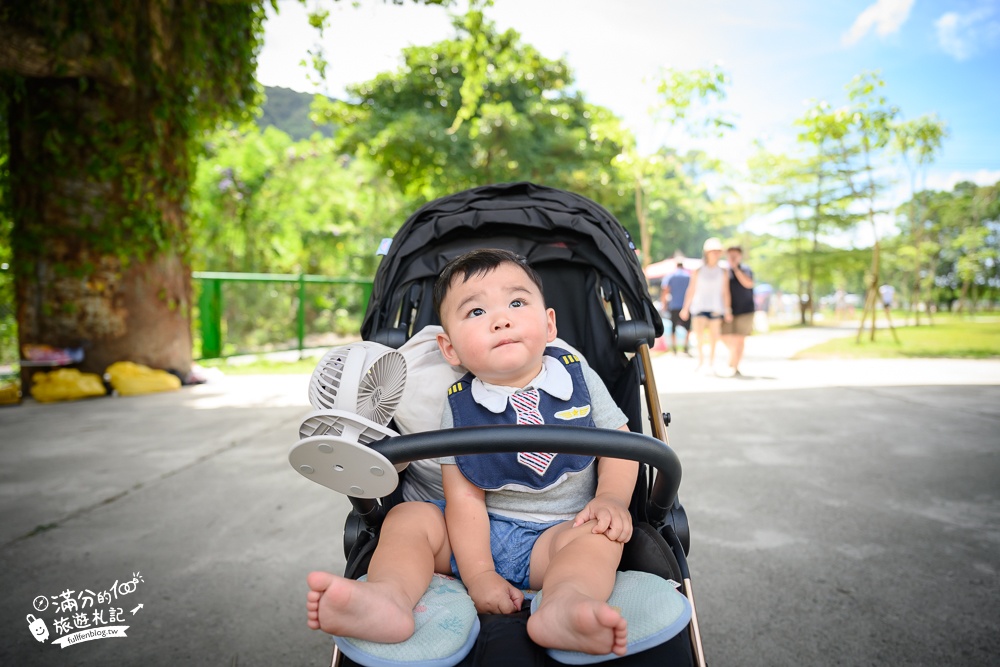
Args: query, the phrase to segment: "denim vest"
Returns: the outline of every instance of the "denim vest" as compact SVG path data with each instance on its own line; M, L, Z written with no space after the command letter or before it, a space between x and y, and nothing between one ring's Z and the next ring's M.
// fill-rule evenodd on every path
M456 462L463 475L476 487L489 491L495 491L512 484L538 490L551 486L565 474L584 470L594 461L594 457L581 455L508 452L504 453L465 455L456 457ZM545 424L556 424L595 427L591 412L591 400L578 357L560 348L546 347L545 354L560 360L572 377L573 393L568 401L551 396L543 390L539 391L539 409ZM471 385L474 376L469 373L449 388L448 393L455 427L516 424L516 414L509 401L504 412L497 414L478 404L472 396Z

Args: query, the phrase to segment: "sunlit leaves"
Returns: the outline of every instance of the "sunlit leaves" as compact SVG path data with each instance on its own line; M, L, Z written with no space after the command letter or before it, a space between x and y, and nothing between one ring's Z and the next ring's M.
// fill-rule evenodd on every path
M698 135L708 132L721 136L724 131L733 127L734 123L730 115L719 108L718 104L725 100L728 86L732 83L729 76L719 65L706 69L681 70L670 67L662 70L656 83L656 90L661 99L652 111L669 125L682 127L688 133Z
M402 67L349 87L349 100L316 103L313 112L314 119L338 124L337 144L343 152L373 160L407 197L420 201L484 183L527 179L567 188L584 182L591 193L594 184L585 182L608 165L621 150L617 140L623 133L615 117L606 110L593 106L571 90L572 77L565 62L544 58L512 29L501 32L480 13L473 11L455 20L456 39L404 49Z
M197 270L214 270L371 276L375 262L373 251L379 237L390 236L405 215L400 198L381 176L377 175L370 162L347 159L335 150L332 140L319 138L293 143L289 137L273 127L262 132L253 127L240 130L230 127L213 134L207 141L207 155L199 162L192 201L193 266Z

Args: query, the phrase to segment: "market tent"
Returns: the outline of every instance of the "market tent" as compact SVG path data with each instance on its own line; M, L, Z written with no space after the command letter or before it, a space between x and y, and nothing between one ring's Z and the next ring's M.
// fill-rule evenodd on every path
M644 274L647 280L651 283L658 283L661 279L674 271L678 261L683 262L684 268L690 271L699 268L702 263L702 258L689 258L682 255L677 255L648 265L644 270Z

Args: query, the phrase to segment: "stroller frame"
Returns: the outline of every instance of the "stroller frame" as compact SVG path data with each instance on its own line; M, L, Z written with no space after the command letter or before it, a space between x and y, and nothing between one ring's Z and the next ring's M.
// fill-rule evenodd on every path
M479 187L430 202L411 216L398 231L377 272L361 332L363 337L398 349L413 333L437 321L430 305L433 282L445 263L463 252L481 246L503 247L523 254L542 276L547 300L552 304L549 292L567 286L586 294L600 294L601 312L573 319L567 341L576 346L607 384L629 419L630 433L565 426L537 429L501 426L415 433L377 441L370 445L394 464L436 457L499 451L543 451L623 458L640 461L640 472L630 509L638 529L632 541L653 546L635 546L636 556L624 555L621 569L641 569L678 580L693 609L687 632L691 664L704 667L705 660L688 563L689 533L686 514L677 497L682 469L666 435L671 416L662 411L648 350L664 326L653 306L629 234L606 209L580 195L523 182ZM366 571L386 511L402 497L399 489L390 497L377 500L350 497L353 508L345 523L344 550L347 561L345 576L355 579ZM637 391L644 388L645 410L652 436L643 434ZM560 272L570 264L579 269L560 285ZM594 352L611 345L615 351L611 361ZM335 643L331 663L335 667L344 659Z

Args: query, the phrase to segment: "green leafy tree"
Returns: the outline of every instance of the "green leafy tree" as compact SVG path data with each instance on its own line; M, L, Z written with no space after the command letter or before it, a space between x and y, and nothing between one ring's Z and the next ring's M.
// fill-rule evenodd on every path
M818 292L821 284L829 281L833 264L830 260L831 247L826 239L841 234L856 224L857 216L849 211L851 200L849 189L845 186L839 160L840 140L846 129L837 112L824 102L815 102L796 123L800 127L799 141L802 156L788 156L760 150L750 163L751 178L762 188L761 212L776 216L776 223L788 226L793 236L787 248L792 254L796 277L796 293L799 299L800 320L802 324L813 324Z
M719 65L708 68L684 70L674 68L666 68L661 71L655 83L659 98L653 109L654 117L659 121L664 122L672 132L682 132L687 136L698 136L713 135L720 137L735 126L730 114L720 106L726 98L728 88L731 84L731 78Z
M1000 276L997 271L1000 260L1000 182L989 186L979 186L970 182L961 182L951 192L933 191L922 191L918 193L923 212L922 217L924 246L936 250L927 255L928 262L921 278L930 285L928 302L933 305L965 312L972 312L979 302L994 303L1000 294ZM900 244L909 244L910 238L905 231L900 237ZM906 210L911 205L908 201L899 208ZM908 271L912 267L905 265L903 269Z
M886 186L875 176L884 152L892 140L895 120L899 112L898 107L890 106L880 90L885 84L878 73L866 72L854 78L847 86L850 104L836 115L841 126L835 127L841 146L840 159L844 169L844 180L856 201L863 205L874 238L870 286L866 293L865 305L858 334L859 341L864 328L867 314L871 314L871 340L875 339L878 291L882 282L880 272L880 237L876 219L877 215L885 212L877 208L879 199Z
M420 202L480 184L524 179L580 192L602 201L601 192L611 185L611 160L621 152L619 122L609 110L587 103L581 95L571 91L572 75L564 61L544 59L533 47L523 44L515 30L500 32L476 10L454 20L457 37L437 44L404 48L402 68L380 74L370 81L349 86L349 101L316 101L315 118L340 126L335 141L348 154L372 159L413 202ZM456 115L468 100L468 84L462 67L472 53L487 63L475 114L456 124Z
M957 301L959 310L974 312L980 298L994 301L999 287L997 266L1000 261L1000 183L985 187L969 183L960 183L955 187L951 201L945 210L945 231L949 238L946 243L951 271L947 277L953 285L958 287Z
M697 244L708 236L707 228L725 229L734 190L719 189L716 200L710 196L702 175L706 173L717 175L723 171L722 163L695 149L682 154L677 148L665 147L650 156L640 156L633 142L627 143L618 163L627 167L634 193L635 211L644 266L656 258L681 248L695 257ZM664 68L655 81L657 101L652 110L653 118L668 129L668 142L682 133L688 137L719 136L734 126L728 116L719 106L725 99L730 80L726 71L716 66L709 69L682 70L673 68Z
M372 276L377 268L374 248L380 238L390 236L407 215L401 195L370 160L350 159L339 153L330 139L319 138L297 142L272 126L262 131L249 125L223 128L208 139L196 173L191 209L192 267L197 270L295 274L306 273L341 278L363 278ZM282 343L293 338L297 304L295 286L285 286L226 283L223 318L226 325L226 353L258 348L267 343ZM307 285L305 311L312 330L342 333L357 329L364 305L360 288Z
M907 224L904 229L905 242L900 245L898 251L909 270L909 278L906 282L908 287L910 306L914 314L916 324L920 325L920 310L916 304L928 302L927 296L933 283L933 272L927 271L928 264L941 248L929 239L926 230L928 223L924 216L926 209L924 188L927 168L933 161L943 141L948 135L946 124L931 114L913 120L897 123L893 128L893 146L902 159L909 177L910 191L910 200L901 212L905 212Z
M273 128L260 130L227 128L215 133L207 143L206 156L199 162L192 200L192 265L197 270L291 273L305 272L340 277L373 275L377 262L372 253L372 240L391 235L409 213L402 197L389 180L380 174L371 161L343 157L330 139L291 142L288 136Z
M935 191L921 192L923 231L924 247L932 251L927 253L928 263L924 279L930 284L929 293L929 302L935 306L949 308L952 300L952 288L944 278L950 261L945 250L948 244L947 220L950 216L951 201L953 197L951 193Z
M697 166L709 160L704 154L696 152L680 154L670 148L662 148L654 154L644 156L632 151L623 152L614 162L620 174L618 180L620 192L627 194L619 199L616 215L623 224L633 232L639 230L640 247L644 264L671 256L678 252L691 256L699 256L701 243L716 230L713 226L720 219L712 213L717 204L711 198L705 185L700 179L701 169ZM632 206L628 201L627 193L632 195Z
M288 135L271 127L259 132L248 127L245 132L234 126L229 126L213 134L205 144L205 157L198 162L192 195L192 267L197 270L252 272L279 271L290 263L287 256L296 254L298 248L289 246L294 232L282 213L268 211L266 204L283 169L294 160L293 143Z

